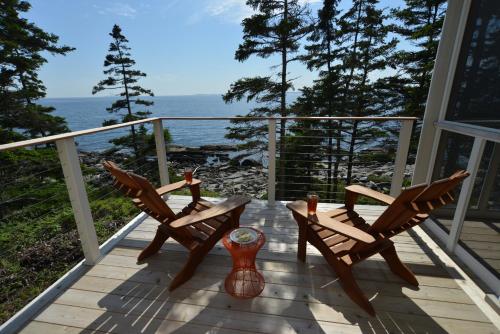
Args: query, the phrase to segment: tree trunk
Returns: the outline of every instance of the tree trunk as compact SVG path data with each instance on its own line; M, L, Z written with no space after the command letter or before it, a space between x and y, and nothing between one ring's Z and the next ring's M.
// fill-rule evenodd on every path
M25 92L27 88L25 80L23 74L25 72L20 72L19 75L19 79L21 83L23 89ZM26 94L25 98L27 107L28 106L30 106L34 105L30 98ZM40 122L40 126L38 129L39 132L42 137L45 137L46 135L45 131L44 131L41 123ZM48 148L51 146L51 143L47 143L46 142L45 147ZM16 51L16 54L19 55L19 53L20 52ZM37 146L38 145L35 145L35 149Z
M280 144L279 176L279 190L278 195L279 199L283 198L285 193L285 187L286 177L285 173L286 157L286 142L285 138L286 132L286 120L282 119L280 122L280 136L279 140ZM285 34L282 38L282 48L281 52L282 60L281 83L281 94L280 113L281 117L286 117L286 96L287 88L286 86L287 82L286 78L287 64L287 55L286 40L287 36ZM284 12L283 21L287 23L288 17L288 0L285 0L284 5Z
M358 121L353 121L353 126L350 143L349 147L348 158L347 174L346 181L346 185L351 185L352 175L353 159L354 155L354 151L358 126Z
M352 64L351 66L349 75L346 81L343 101L342 105L346 105L347 100L347 96L353 94L350 91L350 86L354 73L355 67L356 65L354 61L357 57L358 36L360 32L360 25L362 9L363 2L360 0L356 21L356 26L355 30L353 46L351 54L353 59L351 59ZM352 171L352 154L348 156L348 167L346 180L346 184L350 184ZM354 150L354 144L350 144L349 147L349 153ZM351 143L354 139L354 133L351 136ZM354 124L358 125L354 121L353 128L353 133L354 131ZM338 133L341 134L341 129L339 129Z
M335 199L335 195L333 191L334 186L332 180L333 148L333 138L334 134L333 130L334 122L330 120L327 125L328 127L328 155L327 188L327 192L329 199ZM332 84L331 50L331 46L332 38L331 33L330 26L331 25L327 24L326 39L327 37L327 55L328 87L328 116L332 117L334 113L332 109L332 93L333 89ZM333 173L333 178L337 180L338 174L338 169L336 174L335 170Z
M129 116L132 116L132 114L129 95L128 88L126 73L125 67L123 63L123 61L121 65L122 67L122 75L124 84L125 94L127 106L127 111ZM139 154L138 150L136 134L134 125L131 125L131 131L133 150L134 148L134 154L137 160L139 158ZM122 54L119 48L118 49L120 59L122 59ZM118 42L117 43L119 46Z
M364 53L363 62L363 76L360 85L361 94L357 97L357 104L354 116L359 117L366 103L362 94L365 90L365 86L367 81L369 71L368 68L369 58L368 51L371 46L372 37L370 37ZM348 166L346 185L351 185L353 163L354 151L356 143L359 122L354 120L349 149Z
M334 198L332 197L333 187L332 177L333 155L333 133L331 128L333 125L333 123L330 119L327 126L329 127L328 132L328 147L327 154L328 158L327 183L327 188L328 198L330 199Z
M336 141L336 154L334 166L334 171L333 190L332 192L334 197L333 198L335 201L337 198L338 186L339 180L338 175L339 171L339 167L341 159L341 147L342 125L342 121L338 121L340 122L337 122Z

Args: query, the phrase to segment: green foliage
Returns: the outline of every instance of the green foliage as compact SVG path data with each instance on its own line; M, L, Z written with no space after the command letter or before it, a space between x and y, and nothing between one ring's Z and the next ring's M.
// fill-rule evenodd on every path
M302 89L302 95L291 109L299 116L350 116L355 117L385 115L387 111L384 102L387 94L378 80L372 78L381 71L393 66L390 60L395 50L396 40L387 38L391 28L385 23L387 16L384 11L377 8L378 0L353 0L351 7L342 13L337 10L338 1L325 0L308 38L309 44L305 46L307 53L302 58L309 69L318 71L319 75L312 86ZM346 183L350 184L357 151L362 147L374 141L388 136L385 129L372 123L355 121L319 122L312 124L308 121L297 121L291 131L301 145L289 146L287 155L305 159L307 162L293 162L291 168L292 172L288 173L288 179L303 181L319 174L316 170L327 169L325 197L334 200L342 190L339 178L339 168L346 158L347 170ZM304 142L309 147L301 147Z
M368 162L380 162L382 163L393 162L395 158L395 154L393 153L373 152L369 153L363 153L362 156L362 160Z
M110 35L113 40L110 44L108 53L105 58L103 73L108 76L92 88L92 95L105 90L121 90L119 94L122 97L111 104L113 105L105 109L110 113L117 113L120 119L113 119L104 121L103 126L117 124L119 121L124 123L147 118L152 113L147 110L134 110L132 105L147 107L155 103L149 100L145 100L140 96L154 96L153 92L138 85L139 79L145 77L145 73L133 68L136 63L131 57L128 41L122 33L121 28L115 24ZM151 141L146 129L143 124L137 128L133 124L130 128L130 135L110 141L119 147L133 149L137 159L147 151L151 150Z
M83 258L81 247L65 183L55 148L46 147L34 149L22 149L0 152L0 242L0 322L4 322L23 306L65 273L70 268ZM104 242L121 227L137 214L138 210L129 199L116 192L110 192L114 189L105 183L97 188L89 186L87 190L91 204L91 208L99 241ZM82 166L83 173L87 178L102 172L99 169Z
M242 21L243 31L243 41L236 50L235 59L242 62L254 55L265 59L275 55L280 57L281 61L280 67L280 72L264 77L260 76L240 79L231 85L230 90L222 97L226 103L243 99L254 100L263 105L252 110L247 116L279 116L286 117L289 113L286 97L286 93L293 88L292 81L288 76L288 64L299 59L296 55L300 48L300 40L308 34L310 30L308 19L308 8L300 4L298 0L271 1L267 0L248 0L247 5L251 7L255 13ZM244 121L235 121L229 129L228 138L246 142L241 148L255 152L265 147L266 126ZM279 151L281 156L285 158L285 147L286 121L281 119L279 135ZM280 184L285 184L286 172L284 160L278 164ZM283 196L283 189L278 188L279 195Z
M399 65L399 72L389 80L393 82L391 91L392 97L387 103L391 109L397 110L399 115L406 116L423 117L431 80L432 72L444 19L447 0L405 0L406 7L402 8L395 8L391 12L396 21L394 25L394 31L412 44L412 48L398 51L395 56L395 60ZM420 130L420 127L415 127L416 132L411 143L411 151L416 152Z
M266 104L266 107L258 108L253 111L254 115L264 115L277 114L286 117L286 92L292 88L291 80L287 79L287 64L298 59L289 57L298 51L300 46L299 40L307 34L309 30L306 17L307 13L306 7L302 6L295 0L276 1L250 0L246 2L256 13L242 22L244 36L243 41L239 46L235 54L235 59L241 62L247 60L252 54L265 59L276 54L281 57L281 72L277 73L279 80L272 79L274 75L264 77L242 78L231 85L230 89L223 97L225 102L237 101L244 98ZM279 104L279 109L271 106Z
M119 194L117 194L110 198L96 200L91 202L91 209L99 242L102 243L114 234L118 228L126 224L129 220L140 212L133 204L131 200Z
M424 113L427 96L430 86L431 76L445 14L446 0L405 0L406 7L393 9L392 14L397 21L394 27L395 32L409 41L410 41L413 47L411 50L401 50L396 55L397 61L400 65L402 72L399 77L405 89L403 93L403 109L402 114L406 116L411 116L422 117Z
M72 210L67 196L66 187L62 178L53 182L52 187L36 195L37 197L50 196L57 194L61 195L30 210L6 220L1 220L0 239L0 317L0 322L5 321L29 301L35 297L84 257L81 248ZM104 242L139 212L130 200L118 193L113 196L97 200L91 200L91 209L99 242ZM100 191L110 192L110 186ZM38 212L49 212L40 217Z
M17 138L13 132L21 131L23 136L30 138L49 135L67 131L66 123L63 118L50 115L54 108L40 105L35 102L39 99L45 97L46 89L42 82L38 77L38 71L47 61L43 53L49 53L53 55L64 55L73 50L74 48L58 45L58 36L44 31L28 20L20 16L28 12L31 6L28 2L16 0L6 0L1 2L0 17L0 139L2 144Z
M204 197L220 197L221 195L220 193L213 191L207 190L202 188L200 191L201 196ZM178 190L171 193L173 195L178 195L191 196L191 191L190 193L189 189L185 188L185 189Z

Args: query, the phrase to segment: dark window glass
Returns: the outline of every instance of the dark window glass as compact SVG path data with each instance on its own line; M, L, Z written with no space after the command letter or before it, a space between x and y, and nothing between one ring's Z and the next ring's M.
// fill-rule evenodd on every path
M495 144L491 142L488 142L485 149L475 181L470 203L465 218L459 241L460 245L465 248L480 262L495 275L500 278L500 177L500 143Z
M459 240L460 245L465 249L495 275L499 276L500 264L500 143L487 142L474 183L472 192ZM443 131L441 136L432 179L437 180L448 176L458 169L467 169L468 164L474 139L471 137L449 132ZM433 212L432 216L436 222L445 232L449 233L452 223L461 186L454 190L455 199L453 203Z
M500 6L498 0L472 1L471 8L462 44L447 112L445 119L500 129Z
M448 177L456 171L459 170L466 170L474 139L471 137L447 131L442 131L439 145L433 172L432 181ZM449 234L449 231L455 210L456 200L457 200L461 185L454 190L456 197L454 202L446 206L442 209L434 211L432 215L438 223L439 226Z

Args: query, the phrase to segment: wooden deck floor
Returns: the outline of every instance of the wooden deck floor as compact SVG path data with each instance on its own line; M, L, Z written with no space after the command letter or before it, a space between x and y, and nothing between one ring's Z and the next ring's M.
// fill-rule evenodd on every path
M377 318L369 317L346 296L332 271L314 248L308 248L308 256L306 265L296 261L297 228L295 223L282 203L278 203L275 209L269 209L264 201L254 201L247 207L240 224L261 228L265 233L268 240L258 256L257 264L266 279L266 286L261 296L250 300L236 300L224 292L223 281L231 266L231 260L224 248L219 244L204 261L190 281L170 294L166 288L170 280L184 263L187 254L174 242L168 242L161 253L138 265L135 259L139 252L153 236L157 223L149 218L132 231L108 255L41 312L23 329L22 333L89 333L93 332L134 333L380 333L390 332L419 333L498 333L497 329L456 282L462 278L458 274L452 278L434 251L435 245L428 245L420 239L421 230L395 237L396 247L401 257L416 274L420 284L420 289L411 288L390 272L381 257L375 257L358 265L354 272L359 284L370 297L377 313ZM376 206L359 206L360 214L371 222L384 208ZM174 195L168 202L176 210L188 203L188 197ZM320 204L321 210L333 205Z

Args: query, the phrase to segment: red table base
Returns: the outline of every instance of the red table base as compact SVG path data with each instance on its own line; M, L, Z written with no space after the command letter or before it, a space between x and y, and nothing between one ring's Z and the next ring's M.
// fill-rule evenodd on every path
M225 288L228 293L234 297L241 298L252 298L258 296L263 291L265 284L264 278L260 273L253 269L248 269L242 268L233 271L226 277L225 282Z
M228 293L234 297L239 298L252 298L258 296L263 290L265 285L265 281L262 275L257 270L255 266L255 260L257 252L261 248L265 241L264 235L261 231L251 228L258 233L258 238L256 242L250 244L244 245L232 242L229 237L229 235L233 230L228 231L223 238L223 243L226 248L231 253L233 262L233 268L229 275L225 278L225 288Z

